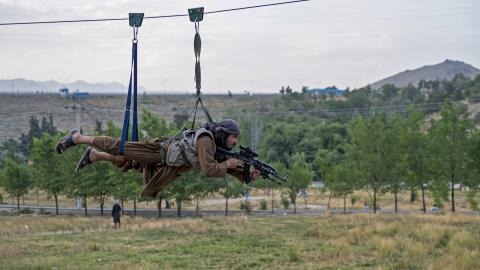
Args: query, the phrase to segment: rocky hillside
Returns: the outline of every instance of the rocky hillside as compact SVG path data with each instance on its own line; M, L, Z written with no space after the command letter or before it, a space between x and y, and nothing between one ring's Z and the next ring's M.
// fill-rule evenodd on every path
M75 128L75 112L72 108L73 100L59 94L0 94L0 143L9 139L17 139L23 133L28 131L30 117L35 116L39 121L44 116L48 118L51 114L55 126L60 130ZM110 120L119 127L123 124L124 110L126 95L114 95L98 94L82 99L78 99L74 102L84 108L81 112L81 128L87 133L94 131L96 120L100 120L105 124ZM242 96L208 95L203 100L209 111L216 120L221 119L226 115L233 117L233 110L248 114L243 108L255 111L261 111L272 105L272 95L266 95ZM189 115L196 99L195 95L139 95L139 112L144 109L151 111L155 114L163 116L168 122L174 122L174 115ZM198 117L200 121L204 121L204 114L199 110Z
M406 86L411 83L416 86L421 80L428 80L445 79L449 80L453 78L456 74L462 74L468 77L473 77L480 74L480 70L466 63L458 61L447 60L443 62L438 64L428 66L424 66L420 68L412 70L407 70L397 74L381 80L371 84L370 85L372 88L377 89L386 84L391 84L395 85L399 87Z

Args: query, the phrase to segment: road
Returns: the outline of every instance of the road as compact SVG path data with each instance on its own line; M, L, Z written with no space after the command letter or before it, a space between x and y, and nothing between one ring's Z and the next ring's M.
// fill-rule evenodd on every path
M242 210L228 210L228 216L239 216L243 215L258 216L289 216L293 215L304 216L317 216L331 214L345 214L368 213L373 213L373 210L348 210L344 212L343 209L329 209L328 211L324 209L297 209L296 213L292 210L275 209L275 211L267 210L253 210L248 213ZM181 210L181 216L184 217L218 216L225 216L225 210L199 210L198 212L193 210ZM135 214L133 209L124 209L124 215L132 216L151 217L159 217L159 211L155 209L137 209ZM40 213L42 211L51 214L55 214L55 207L46 206L22 205L20 209L29 209L36 214ZM85 208L59 208L59 215L85 215ZM177 217L177 209L162 209L161 214L162 217ZM2 204L0 207L0 212L4 211L11 212L16 211L17 206ZM93 216L101 216L101 208L88 208L87 211L88 215ZM480 211L457 211L456 214L471 215L480 215ZM398 214L423 214L423 211L417 211L403 210L398 212ZM377 214L395 214L394 210L377 210ZM451 213L448 211L441 211L437 212L427 211L427 214L436 214ZM104 216L110 216L111 208L104 208Z

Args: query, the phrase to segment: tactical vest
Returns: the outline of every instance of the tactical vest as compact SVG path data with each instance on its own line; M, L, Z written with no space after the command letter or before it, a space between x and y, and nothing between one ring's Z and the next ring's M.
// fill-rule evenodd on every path
M209 136L214 140L213 134L208 130L204 128L201 128L196 130L187 130L182 132L180 137L174 137L168 148L166 158L166 162L168 166L179 167L190 165L194 168L199 168L199 163L196 148L197 141L200 136L205 134ZM213 151L215 154L215 145Z

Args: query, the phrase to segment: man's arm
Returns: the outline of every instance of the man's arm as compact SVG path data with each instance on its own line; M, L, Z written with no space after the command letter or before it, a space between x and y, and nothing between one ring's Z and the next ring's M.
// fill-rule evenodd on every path
M214 149L215 145L213 140L208 136L202 136L198 138L196 148L200 166L200 168L203 174L208 177L224 177L226 174L229 167L226 161L220 163L214 159Z

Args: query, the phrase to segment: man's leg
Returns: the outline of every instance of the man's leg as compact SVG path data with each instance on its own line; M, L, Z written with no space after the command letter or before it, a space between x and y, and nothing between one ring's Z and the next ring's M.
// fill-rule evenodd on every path
M93 145L94 139L94 137L92 136L85 135L78 133L80 132L76 132L72 134L72 138L73 142L77 145L80 144L84 144Z

